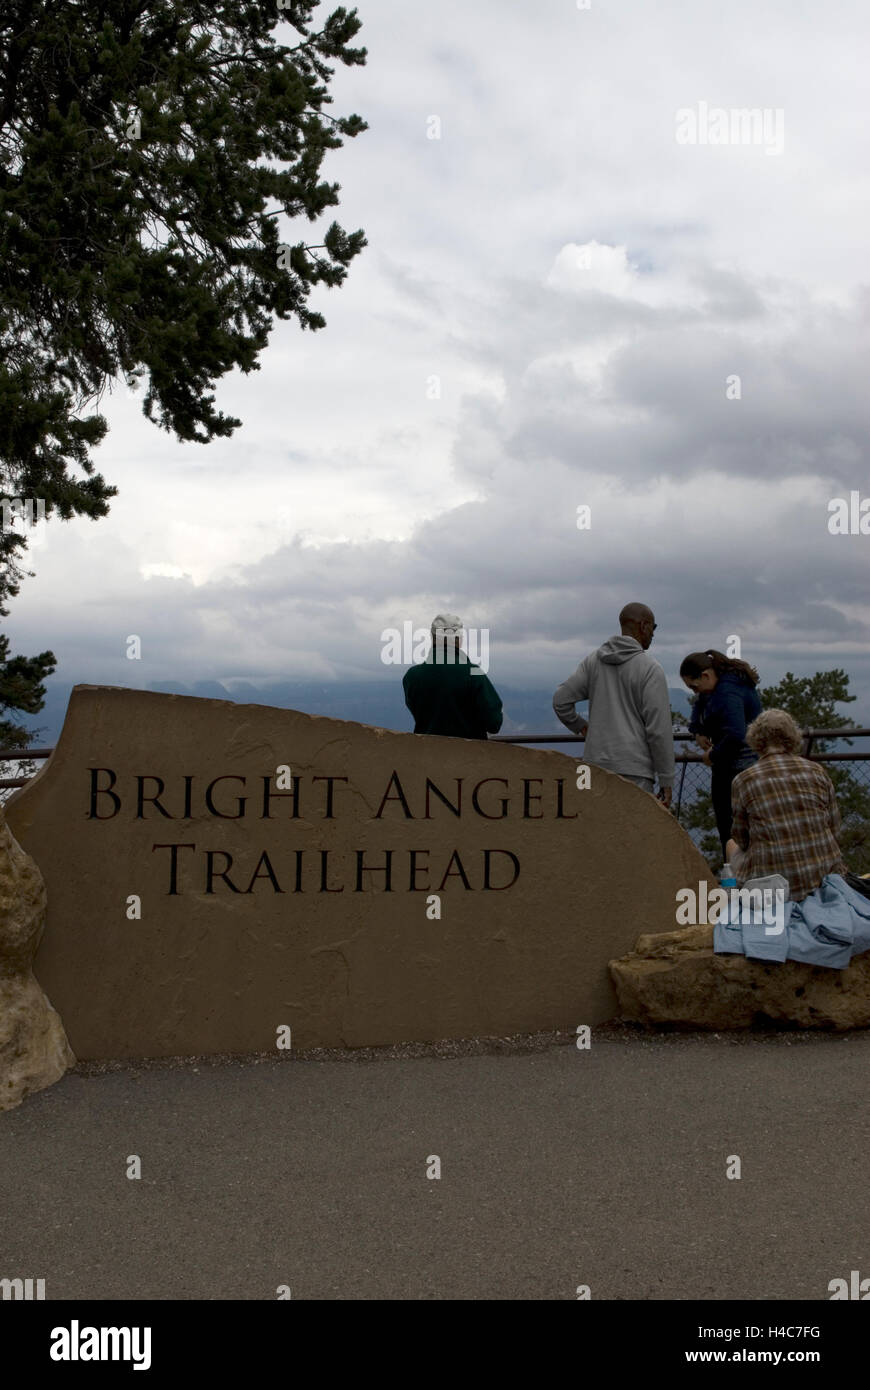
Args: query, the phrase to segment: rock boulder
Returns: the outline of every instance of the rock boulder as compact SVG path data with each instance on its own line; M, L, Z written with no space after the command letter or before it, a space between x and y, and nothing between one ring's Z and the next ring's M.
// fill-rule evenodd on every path
M834 970L794 961L775 963L752 960L740 955L713 954L711 926L696 926L673 932L639 937L634 951L610 963L610 972L619 1003L619 1016L625 1020L641 1022L647 1026L666 1025L716 1030L744 1028L772 1022L839 1031L870 1026L870 951L854 958L846 970Z
M0 1112L17 1106L24 1097L56 1082L76 1060L69 1046L60 1017L49 1002L32 973L32 961L43 932L46 910L46 889L41 873L33 859L22 850L7 826L4 812L0 807Z

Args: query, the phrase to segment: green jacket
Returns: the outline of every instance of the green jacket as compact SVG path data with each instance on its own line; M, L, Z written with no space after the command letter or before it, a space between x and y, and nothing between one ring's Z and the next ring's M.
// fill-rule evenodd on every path
M409 668L403 678L406 705L415 719L414 732L468 738L485 739L488 733L497 733L502 725L502 703L494 687L485 674L460 650L455 662L427 661Z

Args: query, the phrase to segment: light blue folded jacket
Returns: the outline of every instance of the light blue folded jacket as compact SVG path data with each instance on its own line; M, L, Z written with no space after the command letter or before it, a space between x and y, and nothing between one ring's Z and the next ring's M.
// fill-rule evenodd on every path
M834 969L844 969L852 957L870 949L870 900L851 888L840 874L827 874L817 889L800 902L787 902L782 905L784 929L779 931L763 923L761 916L741 904L734 915L727 907L714 927L714 952L743 954L749 958L777 962L789 959Z

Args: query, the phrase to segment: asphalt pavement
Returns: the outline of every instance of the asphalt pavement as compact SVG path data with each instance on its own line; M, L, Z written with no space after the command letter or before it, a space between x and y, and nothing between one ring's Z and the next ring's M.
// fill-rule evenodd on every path
M283 1288L295 1300L574 1300L585 1285L593 1299L828 1299L831 1279L870 1275L870 1216L863 1188L870 1148L870 1033L746 1035L596 1034L588 1051L566 1037L530 1045L356 1053L81 1068L0 1118L0 1278L44 1278L46 1299L276 1299Z

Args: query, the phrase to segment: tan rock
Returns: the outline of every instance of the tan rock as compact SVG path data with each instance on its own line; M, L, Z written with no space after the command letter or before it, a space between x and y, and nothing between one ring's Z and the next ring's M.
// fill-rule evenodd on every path
M711 926L698 926L680 931L640 937L633 952L610 962L610 972L619 1003L619 1017L649 1026L674 1025L712 1030L745 1028L771 1021L838 1030L870 1026L870 952L858 956L842 971L791 961L772 963L748 959L741 955L713 954Z
M33 859L22 850L7 826L4 812L0 807L0 1111L16 1107L25 1096L55 1083L76 1060L69 1046L60 1017L49 1002L32 973L32 961L43 933L46 913L46 891L42 874Z
M688 836L654 798L617 776L594 767L588 787L577 777L577 756L483 741L417 736L276 708L108 687L75 687L56 751L43 770L8 803L9 827L45 873L49 897L47 929L34 969L60 1012L77 1058L90 1059L273 1051L277 1048L350 1047L563 1030L605 1022L617 1009L607 962L631 948L638 935L677 926L677 892L716 882Z
M634 954L656 958L674 959L684 952L707 948L712 949L713 941L713 927L706 923L657 934L644 934L639 937L635 946Z

